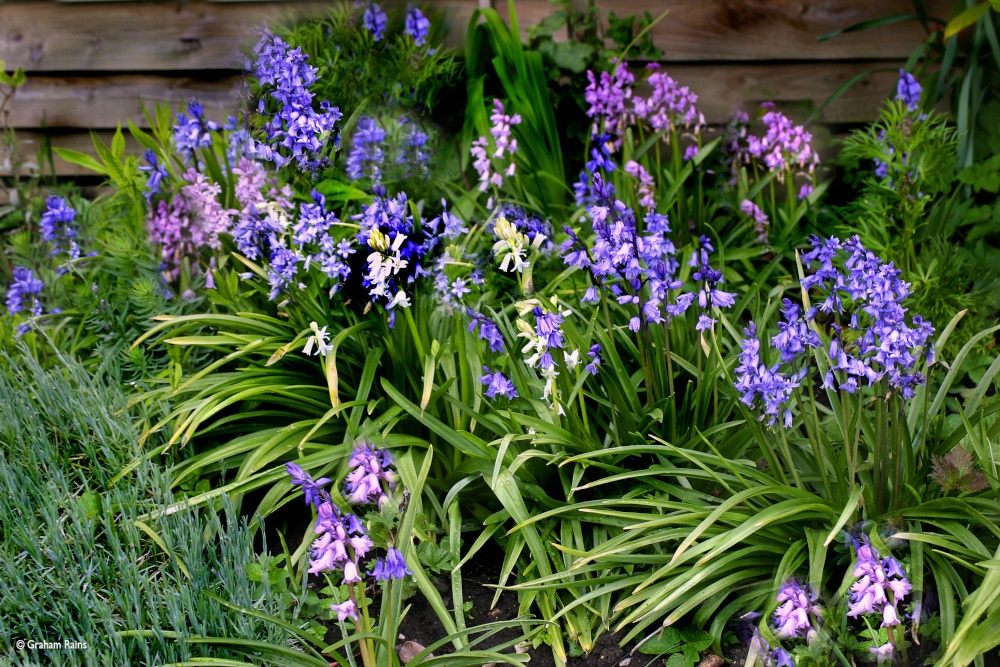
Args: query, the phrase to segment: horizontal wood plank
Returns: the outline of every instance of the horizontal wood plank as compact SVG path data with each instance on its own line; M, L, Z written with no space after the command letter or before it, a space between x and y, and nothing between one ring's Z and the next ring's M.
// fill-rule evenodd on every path
M887 98L894 93L901 61L877 61L873 62L816 63L807 67L791 64L766 64L756 63L725 65L668 65L661 69L698 95L697 107L710 123L722 123L728 119L734 105L741 103L749 112L762 102L772 101L799 118L807 117L823 104L842 86L855 77L870 71L824 109L817 121L824 123L860 123L872 120ZM644 85L637 87L637 94L644 94Z
M862 22L894 15L913 14L912 0L720 0L596 0L606 22L607 10L613 11L619 16L649 12L654 18L668 10L668 15L649 31L655 46L664 51L663 62L726 61L880 59L906 59L927 35L917 20L911 20L840 35L833 39L817 43L817 38ZM516 0L515 5L519 26L526 35L528 26L536 24L554 10L549 0ZM946 20L957 3L953 0L926 0L925 7L929 16ZM507 0L492 0L501 17L507 17Z
M0 2L0 60L5 60L8 68L23 67L27 72L111 71L126 72L180 70L188 71L238 69L242 67L241 51L253 47L255 30L265 22L274 25L299 18L323 16L332 6L329 1L311 0L288 2L241 2L225 3L196 0L189 2L136 2L92 3L22 2ZM448 0L433 3L445 13L450 45L462 45L467 25L477 0Z
M812 110L823 103L842 85L855 76L872 69L883 70L863 78L826 109L820 118L821 122L840 123L864 122L874 117L883 101L892 93L901 62L878 61L871 63L843 62L817 63L809 67L787 64L670 65L665 69L683 85L689 86L699 97L699 107L710 122L724 122L735 102L746 102L749 106L768 100ZM157 102L168 102L174 110L180 107L191 97L197 97L204 106L208 117L221 122L238 108L237 100L232 94L237 78L228 76L205 79L180 78L152 75L119 75L103 77L65 77L37 75L31 78L10 103L10 124L17 128L33 129L42 127L107 129L126 124L128 118L145 127L140 100L151 110Z
M167 102L174 110L178 109L194 96L203 104L208 118L224 123L227 115L235 112L238 103L233 91L238 79L234 75L199 79L161 75L119 75L100 77L69 77L37 75L30 78L9 104L11 127L32 129L43 127L105 129L127 124L129 118L142 127L148 126L141 109L140 100L151 113L158 102Z

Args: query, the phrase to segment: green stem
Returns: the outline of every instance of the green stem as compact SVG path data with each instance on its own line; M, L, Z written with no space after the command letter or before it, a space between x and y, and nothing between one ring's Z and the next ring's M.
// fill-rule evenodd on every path
M355 609L361 609L363 613L363 620L355 614L354 622L356 632L360 635L368 632L369 622L367 608L367 604L364 598L364 593L362 588L360 604L354 583L348 584L349 597L355 604ZM371 652L370 640L366 638L358 640L359 647L365 667L377 667L374 658Z

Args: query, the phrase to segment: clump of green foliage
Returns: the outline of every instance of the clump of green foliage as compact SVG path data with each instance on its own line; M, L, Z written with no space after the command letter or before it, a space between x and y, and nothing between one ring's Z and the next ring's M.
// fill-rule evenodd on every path
M0 635L9 639L0 656L14 664L162 664L205 656L239 658L259 650L260 654L287 652L287 631L241 609L268 614L279 608L265 581L255 585L247 576L260 566L250 531L232 511L180 512L153 520L146 515L171 497L159 465L146 461L119 477L119 473L134 454L140 426L128 409L114 366L99 368L94 375L73 362L47 371L23 349L17 361L7 356L8 371L0 376ZM15 650L15 639L86 642L86 650Z

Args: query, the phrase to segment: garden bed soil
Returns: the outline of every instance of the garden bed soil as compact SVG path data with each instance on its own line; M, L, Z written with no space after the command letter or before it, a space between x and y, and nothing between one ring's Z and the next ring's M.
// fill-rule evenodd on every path
M487 545L470 562L463 566L463 593L466 603L471 603L472 607L467 617L467 625L471 627L492 622L515 619L518 615L518 603L516 593L509 591L502 592L496 606L491 608L496 589L489 587L498 581L504 553L492 545ZM438 617L420 593L406 602L411 606L399 629L404 641L414 641L427 646L448 635ZM618 647L618 635L606 634L600 637L593 651L588 655L568 658L568 667L612 667L628 657L629 649ZM543 645L538 648L529 650L529 667L556 667L550 646ZM509 627L477 645L476 649L485 649L514 639L519 633L518 629ZM639 667L646 664L642 659L649 656L636 656L631 662L632 667ZM441 594L450 608L450 591L446 588ZM450 644L435 653L450 653Z

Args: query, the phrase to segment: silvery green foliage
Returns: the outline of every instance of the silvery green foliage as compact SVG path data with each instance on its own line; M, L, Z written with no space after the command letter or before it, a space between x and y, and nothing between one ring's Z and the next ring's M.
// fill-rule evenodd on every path
M0 638L0 664L97 665L162 664L200 656L239 657L222 649L170 639L170 634L228 637L287 645L287 634L273 625L226 607L211 596L273 615L280 609L274 594L249 582L247 568L256 562L251 533L228 506L223 513L184 511L147 522L178 560L172 559L136 526L135 519L170 500L166 480L155 463L143 463L116 484L114 478L133 457L139 432L116 380L117 372L103 369L93 378L76 364L45 371L26 353L23 359L6 358L0 381ZM17 639L87 643L86 650L17 650ZM147 639L123 638L116 633L127 630L152 630L155 636Z

